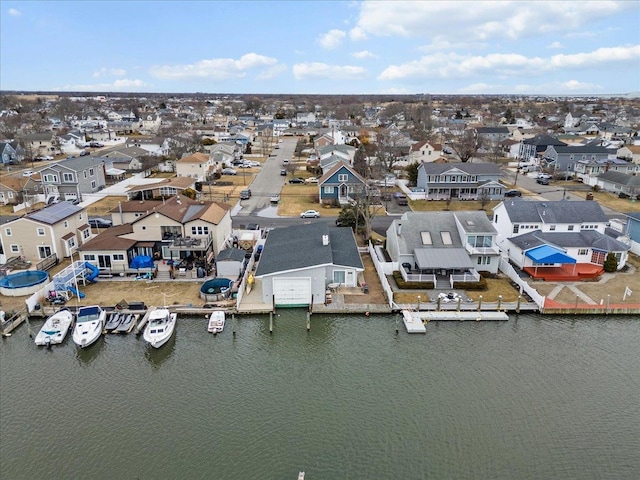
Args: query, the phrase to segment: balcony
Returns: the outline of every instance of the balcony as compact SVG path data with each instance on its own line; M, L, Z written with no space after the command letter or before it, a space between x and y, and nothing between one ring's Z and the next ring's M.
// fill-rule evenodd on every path
M468 253L472 255L499 255L499 250L497 246L493 245L489 247L476 247L469 244L465 244L465 248Z

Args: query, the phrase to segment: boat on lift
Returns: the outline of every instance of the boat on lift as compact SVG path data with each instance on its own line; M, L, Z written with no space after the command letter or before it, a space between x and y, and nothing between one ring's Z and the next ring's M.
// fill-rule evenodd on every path
M148 322L145 328L143 335L144 340L148 342L153 348L159 348L165 344L166 344L173 334L175 329L177 314L171 312L165 307L160 307L150 312Z
M106 322L106 311L99 306L95 305L93 306L83 306L78 309L77 314L76 322L72 336L74 343L81 348L85 348L96 342L102 334L104 326Z
M47 319L35 338L35 344L41 346L48 346L62 343L66 336L73 322L73 314L66 308L64 308L52 315Z
M225 324L225 311L213 311L209 317L208 328L208 332L215 334L220 333L223 331Z

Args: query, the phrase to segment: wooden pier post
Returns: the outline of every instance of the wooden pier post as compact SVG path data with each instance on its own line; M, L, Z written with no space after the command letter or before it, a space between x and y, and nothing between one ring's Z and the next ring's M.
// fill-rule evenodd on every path
M458 313L461 309L461 296L458 296L457 309Z
M502 302L502 295L498 295L498 301L497 310L500 311Z
M482 295L479 295L478 302L478 311L481 311L482 303L482 299L483 299Z
M269 330L269 333L272 334L273 332L273 312L270 312Z
M419 313L421 306L421 297L419 294L417 297L417 310Z
M441 309L441 299L442 298L438 297L437 304L437 311L440 311Z
M609 314L610 312L610 294L607 294L606 307L605 314Z
M578 306L579 298L577 294L576 297L574 309L574 314L577 314L578 308Z
M308 332L309 332L311 327L310 318L310 312L307 312L306 327Z
M516 313L518 313L519 315L520 311L521 301L522 295L519 295L518 297L516 309Z
M235 339L236 335L236 328L235 313L232 313L232 330L233 336Z
M397 336L399 333L399 314L396 313L395 320L395 330Z

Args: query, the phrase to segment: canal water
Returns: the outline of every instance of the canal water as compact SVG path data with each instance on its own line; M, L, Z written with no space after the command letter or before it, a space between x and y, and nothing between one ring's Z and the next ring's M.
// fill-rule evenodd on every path
M311 332L306 332L304 311L283 311L276 317L274 335L269 335L269 317L236 317L237 338L233 338L231 324L217 337L207 333L205 316L179 318L175 339L160 350L151 350L140 337L109 335L88 350L78 351L70 339L51 350L36 347L23 326L0 344L0 479L86 478L109 479L296 479L299 471L306 471L306 480L335 479L547 479L640 479L640 322L629 317L567 317L513 316L509 322L456 322L427 324L427 335L395 334L395 316L347 317L313 315Z

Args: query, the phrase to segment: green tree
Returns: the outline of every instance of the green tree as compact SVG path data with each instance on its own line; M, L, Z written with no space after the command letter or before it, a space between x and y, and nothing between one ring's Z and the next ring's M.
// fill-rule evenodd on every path
M368 165L366 159L366 154L364 149L361 145L356 151L354 157L354 161L353 166L355 171L364 178L369 178L369 170Z
M618 267L618 261L615 254L613 252L609 252L606 257L603 267L605 271L606 272L611 273L616 271Z
M406 170L410 185L417 185L418 173L419 168L421 163L417 162L407 166L405 170Z

